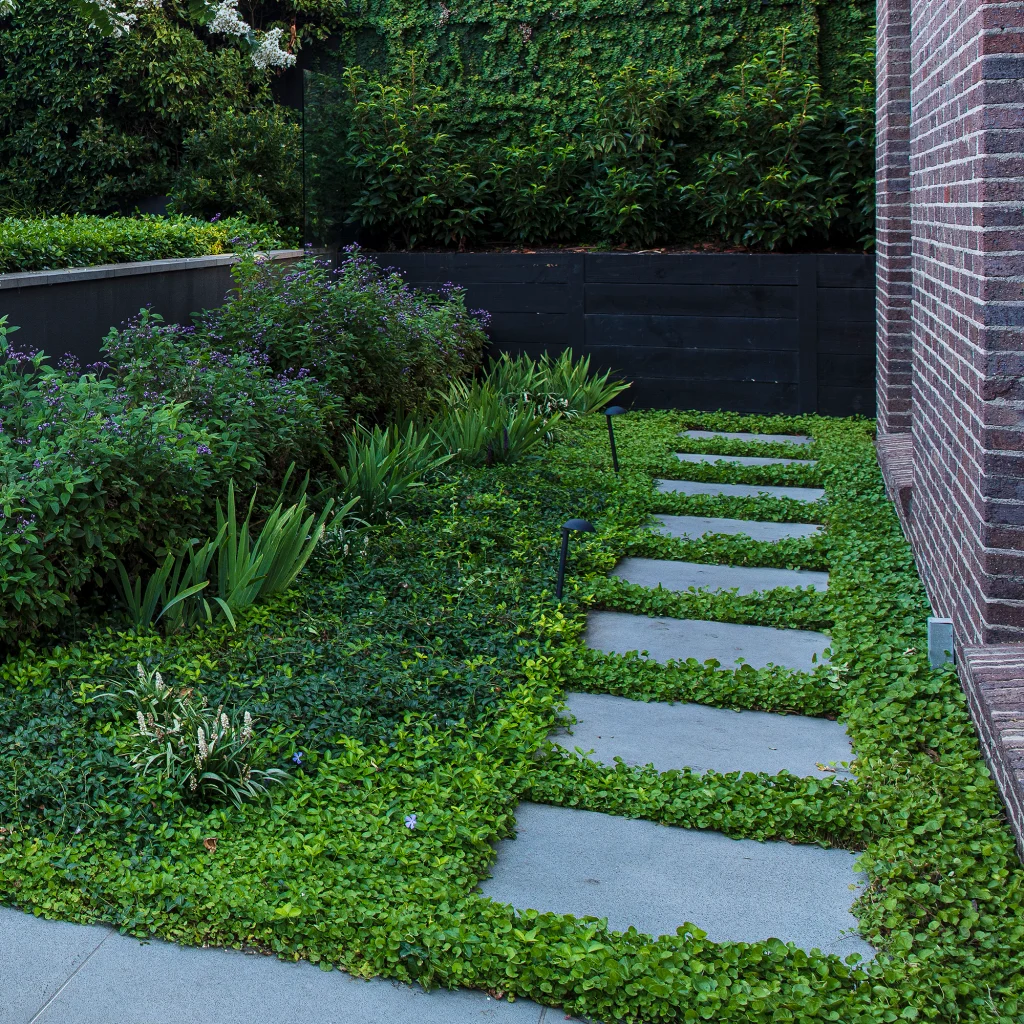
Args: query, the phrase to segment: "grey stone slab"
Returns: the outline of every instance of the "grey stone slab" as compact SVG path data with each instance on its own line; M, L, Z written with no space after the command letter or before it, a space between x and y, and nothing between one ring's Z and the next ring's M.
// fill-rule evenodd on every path
M588 614L585 641L590 648L610 653L647 652L647 656L658 663L693 658L702 663L715 658L724 669L733 669L740 659L757 669L770 664L799 671L810 671L829 660L823 653L830 643L829 636L818 632L706 621L644 616L612 611L593 611Z
M0 921L4 934L0 979L0 1020L5 1024L227 1024L255 1024L259 1022L308 1021L318 1024L468 1024L479 1021L500 1024L551 1024L568 1020L562 1012L523 999L510 1004L470 990L424 992L421 988L381 979L365 981L338 971L323 972L309 962L287 963L271 957L228 950L181 947L158 941L144 943L110 931L42 921L43 929L30 930L15 911L5 911ZM49 952L54 943L62 949L70 943L78 951L92 949L69 980L66 974L70 961ZM25 980L31 977L48 978L47 987L30 989ZM11 934L23 940L12 950Z
M697 539L711 534L744 535L758 541L773 542L791 538L806 538L822 532L822 526L812 524L778 523L710 517L659 515L654 517L660 527L657 532L667 536L685 539Z
M813 443L813 438L803 435L764 434L758 433L694 430L688 430L678 435L696 439L707 440L718 438L731 439L755 443L761 442L806 445Z
M12 908L0 907L0 1024L21 1024L32 1020L37 1011L61 989L113 933L109 928L87 927L39 918Z
M628 556L618 563L611 575L635 584L653 589L659 586L672 591L685 591L691 588L704 588L714 591L736 590L743 595L780 588L810 587L823 592L828 588L829 574L824 572L760 567L716 565Z
M773 937L827 953L872 955L872 949L860 936L843 934L858 926L849 909L867 880L853 868L857 855L841 850L731 839L719 833L684 829L587 811L524 803L517 808L517 839L499 842L493 877L482 884L484 895L517 908L607 919L612 930L622 931L631 926L653 936L671 934L688 922L706 931L710 940L754 942Z
M617 756L629 765L652 765L660 772L687 767L700 771L767 773L773 776L783 770L799 775L828 778L817 765L853 761L852 747L844 726L828 719L750 711L736 711L693 704L676 704L637 701L613 695L571 692L566 694L568 710L578 721L552 737L553 742L567 749L593 750L592 760L611 766Z
M825 493L823 489L815 488L738 484L708 483L688 480L675 480L657 479L655 483L659 491L669 493L681 493L689 495L758 496L785 498L808 503L812 503L824 499Z
M690 464L707 464L730 463L742 466L759 467L781 465L790 465L813 466L817 465L817 460L802 460L782 458L755 457L689 453L677 453L676 456L679 461Z

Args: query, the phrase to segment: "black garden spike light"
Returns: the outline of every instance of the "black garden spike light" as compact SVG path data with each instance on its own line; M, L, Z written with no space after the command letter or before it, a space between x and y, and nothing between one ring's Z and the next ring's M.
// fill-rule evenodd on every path
M612 417L626 413L626 409L620 406L611 406L604 410L607 420L614 473L619 473L619 465L612 421Z
M563 587L570 532L595 533L595 529L591 523L583 519L570 519L563 525L556 591L556 598L560 600L563 594Z

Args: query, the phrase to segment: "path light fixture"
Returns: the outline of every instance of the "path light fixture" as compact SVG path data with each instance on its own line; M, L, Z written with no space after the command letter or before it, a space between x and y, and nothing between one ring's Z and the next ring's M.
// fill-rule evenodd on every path
M626 409L620 406L610 406L604 412L607 422L614 473L619 473L619 465L612 421L612 417L626 413Z
M595 529L591 523L583 519L570 519L563 525L556 591L556 598L562 599L564 579L570 532L595 533Z

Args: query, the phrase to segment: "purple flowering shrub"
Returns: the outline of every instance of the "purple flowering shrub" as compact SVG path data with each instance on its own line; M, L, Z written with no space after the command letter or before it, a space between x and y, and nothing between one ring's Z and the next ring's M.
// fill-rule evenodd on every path
M382 270L355 247L348 248L333 271L324 260L309 258L283 270L248 256L235 269L236 293L221 309L206 315L198 328L227 349L263 352L276 372L308 370L345 404L347 415L385 423L404 413L429 411L436 401L436 393L454 380L470 377L480 362L485 341L486 315L466 309L463 292L448 285L437 295L410 289L397 274Z
M137 402L117 380L86 373L70 358L50 368L41 354L15 351L7 340L8 330L0 320L0 634L9 639L56 623L83 586L100 578L131 549L156 550L166 544L195 535L206 520L209 501L235 469L235 454L217 435L189 421L185 405L157 396L148 402Z
M140 404L165 401L184 404L187 421L211 434L209 453L218 452L229 463L236 488L244 493L261 484L278 484L293 463L302 470L309 468L324 442L329 444L344 420L344 406L304 367L274 370L266 353L255 346L225 346L215 334L163 322L160 316L144 310L121 331L112 330L103 346L111 374L130 398Z

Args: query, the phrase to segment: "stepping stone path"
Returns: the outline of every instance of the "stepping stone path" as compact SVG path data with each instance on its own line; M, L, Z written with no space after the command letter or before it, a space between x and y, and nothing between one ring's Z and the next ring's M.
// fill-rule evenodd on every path
M676 457L680 462L694 464L708 464L729 463L741 466L760 467L776 465L792 465L813 466L817 464L815 460L802 460L783 458L749 457L693 453L676 453Z
M611 766L618 756L628 765L652 765L660 772L688 767L698 771L778 773L783 770L802 776L824 777L820 766L853 761L852 748L844 727L837 722L803 716L736 711L693 704L647 703L613 695L590 693L566 693L568 710L577 720L569 732L552 737L555 743L568 749L593 750L592 759Z
M693 658L702 663L711 659L717 660L723 669L734 669L739 659L757 669L772 664L788 669L811 672L818 665L829 662L823 653L830 643L829 637L819 632L698 620L646 616L612 611L594 611L589 614L585 638L588 647L608 653L621 654L646 651L651 659L659 663Z
M805 435L789 435L715 431L695 430L688 430L683 432L678 436L702 440L710 440L718 438L736 440L754 443L762 442L769 443L784 443L800 445L810 445L814 439Z
M690 495L741 496L787 498L797 501L811 503L822 500L825 493L823 489L816 488L758 485L711 483L704 483L696 481L657 479L655 483L659 491L669 493L679 493Z
M46 920L8 908L0 908L0 993L0 1023L7 1024L253 1024L257 1022L313 1022L319 1024L564 1024L572 1020L561 1011L525 999L511 1003L491 998L482 992L465 990L425 992L422 988L379 978L366 981L340 971L325 972L309 962L287 963L272 957L247 955L233 950L184 947L153 940L144 943L104 926L85 926Z
M845 935L858 924L848 909L866 882L853 868L857 855L846 851L786 843L734 840L715 832L684 829L594 812L522 802L517 809L517 838L498 843L498 871L481 886L485 895L500 903L580 917L607 918L610 929L623 931L630 926L652 936L673 935L678 927L690 922L705 931L713 942L755 942L773 937L827 953L872 955L871 947L856 935Z
M704 588L714 591L727 591L736 589L741 596L781 588L811 587L824 592L828 587L828 573L803 570L701 564L639 557L628 557L621 560L612 572L613 576L634 584L654 589L660 586L671 591L685 591L691 588Z
M773 937L830 954L873 956L872 948L858 936L850 907L867 880L853 869L857 854L814 846L732 839L715 832L686 829L588 811L524 803L517 808L517 839L499 842L494 876L481 885L484 895L519 908L606 919L614 931L633 927L652 936L670 935L688 922L704 930L712 941L756 942ZM659 771L689 767L697 771L821 774L822 766L854 759L849 740L841 724L814 718L637 701L605 694L569 693L566 704L577 721L552 739L564 748L581 750L601 764L652 765ZM810 631L598 611L589 613L585 641L593 649L609 653L643 652L656 662L716 659L725 670L741 659L756 668L771 664L807 672L826 661L827 635ZM681 590L703 587L749 593L781 587L827 588L828 573L711 565L643 558L626 558L613 574L637 585ZM810 524L774 524L702 517L659 516L660 531L671 536L746 535L770 541L815 535L821 528ZM768 495L812 502L825 498L821 489L656 480L658 490L689 494ZM685 436L810 444L811 437L687 431ZM743 465L791 464L794 460L679 455L682 463L729 461Z
M821 525L786 523L777 523L721 518L689 516L658 515L654 518L661 528L655 531L663 535L683 539L698 539L711 534L744 535L758 541L775 542L785 539L810 537L822 532Z

